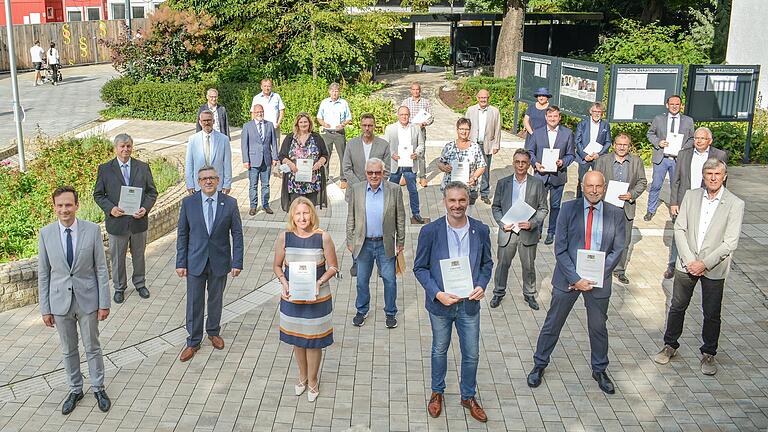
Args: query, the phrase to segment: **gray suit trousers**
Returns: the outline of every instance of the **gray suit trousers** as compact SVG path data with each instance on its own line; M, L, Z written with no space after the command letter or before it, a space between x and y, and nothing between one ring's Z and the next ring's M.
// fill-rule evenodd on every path
M523 245L518 235L511 233L511 237L509 243L504 247L508 233L504 233L498 247L497 254L498 264L496 268L494 279L494 294L501 297L505 295L509 272L512 261L519 250L520 260L522 265L523 287L523 294L527 296L534 296L537 292L535 264L537 245L527 246Z
M80 393L83 388L83 377L80 367L80 358L78 346L78 338L77 327L79 326L85 349L92 389L93 393L104 390L104 363L99 338L97 311L87 314L82 314L73 295L70 308L66 315L54 315L55 325L60 338L60 344L63 355L63 362L64 368L67 373L71 393Z
M426 128L422 128L421 133L424 138L425 142L424 147L424 152L417 155L416 164L417 171L417 175L418 179L424 179L427 177L426 150Z
M109 234L109 249L112 271L112 278L115 291L125 291L127 287L127 281L126 258L129 245L130 247L133 268L132 283L135 289L145 287L145 251L147 235L147 231L139 233L129 233L125 235L117 235Z
M335 147L338 155L339 163L339 175L340 179L344 179L343 164L343 160L346 147L346 138L345 134L339 133L329 133L327 132L320 135L325 143L329 153L329 159L333 151L333 147ZM330 178L330 158L326 164Z
M614 270L614 273L619 274L624 274L626 269L626 264L629 258L631 252L630 248L631 246L633 223L634 225L634 220L626 220L625 231L625 245L622 253L618 263Z

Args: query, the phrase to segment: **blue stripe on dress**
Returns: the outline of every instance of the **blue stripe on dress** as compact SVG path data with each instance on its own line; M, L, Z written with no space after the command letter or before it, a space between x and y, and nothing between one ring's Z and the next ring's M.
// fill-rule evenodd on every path
M323 302L308 304L299 304L286 301L281 299L280 304L280 312L286 316L313 319L323 317L332 313L332 299Z
M333 335L332 333L326 336L320 338L312 339L307 339L302 337L298 337L294 336L281 332L280 335L280 341L293 345L305 348L313 349L317 349L327 347L333 343Z

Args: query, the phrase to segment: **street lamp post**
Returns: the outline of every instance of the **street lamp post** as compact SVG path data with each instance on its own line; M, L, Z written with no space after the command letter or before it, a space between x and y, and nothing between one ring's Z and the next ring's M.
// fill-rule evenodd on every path
M21 172L26 172L24 149L23 131L21 125L21 109L18 85L15 51L12 27L12 17L10 0L4 0L6 16L6 26L11 77L11 84L13 96L13 104L14 118L16 129L17 144L19 161L19 168Z

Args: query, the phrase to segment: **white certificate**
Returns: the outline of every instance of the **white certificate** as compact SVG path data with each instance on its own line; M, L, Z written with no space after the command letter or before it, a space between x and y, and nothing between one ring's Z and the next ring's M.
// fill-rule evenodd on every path
M543 165L545 172L557 172L558 169L557 164L557 160L559 159L560 149L554 149L544 148L542 158L541 165Z
M468 298L474 288L473 283L469 258L467 255L462 257L445 259L440 260L440 265L444 292L454 295L461 298Z
M577 256L576 271L580 278L594 282L593 287L601 288L603 285L605 261L605 252L601 251L580 249L577 252Z
M398 161L398 167L413 168L413 159L410 158L413 153L413 147L411 143L402 143L401 141L398 145L398 149L397 153L400 159Z
M312 173L313 159L296 159L296 165L298 169L294 177L297 182L312 182Z
M121 186L121 190L118 207L123 210L126 215L132 215L139 211L141 205L143 189L139 187Z
M468 185L469 180L470 170L470 163L467 161L459 162L461 161L456 161L452 163L451 177L451 181L458 181Z
M664 154L666 155L677 156L678 152L681 150L683 142L683 134L668 132L667 134L666 141L668 142L668 146L664 148Z
M512 229L515 233L519 233L520 229L517 224L518 222L527 221L535 214L535 209L528 204L523 199L519 199L513 203L513 204L500 221L505 225L513 225Z
M609 203L622 208L624 207L625 201L618 198L620 194L621 195L627 193L629 187L629 183L611 180L608 184L607 187L604 200Z
M587 155L590 155L594 153L598 153L602 150L603 146L597 142L593 141L594 142L590 142L584 149L584 153Z
M430 113L423 109L421 109L418 113L411 118L410 123L414 124L418 124L427 122L432 117Z
M309 261L301 261L299 262L293 262L289 263L289 293L291 301L312 301L316 300L316 263Z

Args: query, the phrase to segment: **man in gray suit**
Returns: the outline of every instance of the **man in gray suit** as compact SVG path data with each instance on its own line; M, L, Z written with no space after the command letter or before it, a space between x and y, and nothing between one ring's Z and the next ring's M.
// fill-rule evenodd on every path
M133 146L132 138L126 134L119 134L113 139L116 158L99 166L96 183L93 194L94 200L105 213L105 224L109 237L109 252L112 263L112 278L115 291L114 296L115 303L122 304L127 286L126 256L130 245L133 269L132 282L140 297L145 299L151 297L145 282L145 251L148 227L148 215L157 199L157 192L150 167L147 163L131 157ZM123 185L141 188L141 206L135 214L127 214L118 206Z
M419 157L423 158L425 147L424 135L420 126L409 122L410 112L408 106L400 106L397 112L398 122L388 125L385 129L384 138L389 144L391 160L382 159L391 163L389 180L396 184L400 184L401 178L405 178L406 185L409 195L409 203L412 216L411 223L424 225L425 221L420 214L420 202L418 194L416 181L419 167ZM400 154L400 148L411 147L411 154Z
M671 181L674 176L677 156L665 154L665 148L669 146L667 139L669 133L675 133L683 135L681 149L690 148L693 142L694 128L694 122L692 118L680 113L682 100L679 95L673 95L667 98L666 106L669 112L655 116L647 133L647 138L653 146L652 160L653 164L653 175L649 193L647 212L644 217L644 221L650 221L653 217L659 204L659 195L668 172Z
M366 173L366 162L371 158L376 158L385 161L390 161L390 147L387 141L375 135L374 132L376 126L374 114L364 113L360 119L361 136L354 138L347 142L342 165L345 178L350 186L367 180ZM387 177L389 173L389 165L385 162L384 170ZM347 202L351 188L347 190Z
M702 356L700 367L703 374L714 375L717 371L715 360L720 332L722 301L725 280L730 270L732 256L738 245L745 203L725 188L724 184L727 174L726 163L711 157L704 164L702 170L705 187L688 191L682 200L674 228L675 240L680 255L676 262L672 297L667 319L667 325L664 335L664 346L654 359L659 364L667 364L679 348L679 339L683 332L685 314L697 282L701 282L703 318L702 338L704 342L700 348Z
M643 163L639 157L629 153L631 145L631 138L622 132L614 139L613 152L599 157L595 163L594 170L601 172L608 182L617 181L629 183L628 191L617 197L624 202L623 208L626 221L624 250L613 273L621 283L628 284L629 280L625 275L626 265L630 252L633 225L635 214L636 201L648 186Z
M486 168L482 176L482 183L480 186L480 195L483 202L490 205L491 201L489 197L490 193L490 171L492 156L496 154L500 148L501 136L501 122L499 109L489 104L489 99L490 95L488 89L480 89L476 96L477 104L470 106L467 110L465 115L471 122L470 141L477 142L483 150L486 164Z
M79 327L85 349L92 389L100 411L107 412L112 404L104 389L104 363L99 338L98 321L106 320L110 311L109 278L101 231L97 224L76 218L79 202L76 190L68 185L56 189L52 194L54 211L58 220L42 228L39 236L38 276L39 306L43 321L47 327L56 327L59 334L64 368L68 376L70 392L62 407L62 413L66 415L72 412L83 397L83 376L80 369L77 328Z
M390 182L383 181L384 171L384 162L379 159L371 158L366 162L366 171L367 181L354 184L348 205L346 228L346 245L357 261L357 291L356 306L357 312L353 320L353 325L362 326L368 314L370 299L369 283L375 261L384 283L384 309L386 316L386 327L391 328L397 327L396 312L397 314L396 255L402 253L405 239L405 215L401 187Z
M253 216L257 213L259 193L258 188L260 182L262 206L266 214L274 214L269 205L270 189L270 179L272 168L278 164L278 147L276 129L272 123L264 119L264 107L260 104L254 104L251 108L252 121L245 123L242 128L241 141L241 150L244 167L248 170L249 184L249 198L250 204L249 215Z
M498 235L498 264L496 268L494 294L490 304L491 308L497 308L505 295L510 265L518 249L523 272L523 289L524 299L533 310L538 310L539 306L535 298L537 290L536 285L535 262L537 247L540 235L540 230L548 211L546 191L543 182L528 173L530 165L530 154L524 149L516 149L513 158L515 174L500 179L496 185L492 207L493 216L499 226ZM518 200L522 200L534 209L535 213L527 220L509 224L502 222L503 217Z

